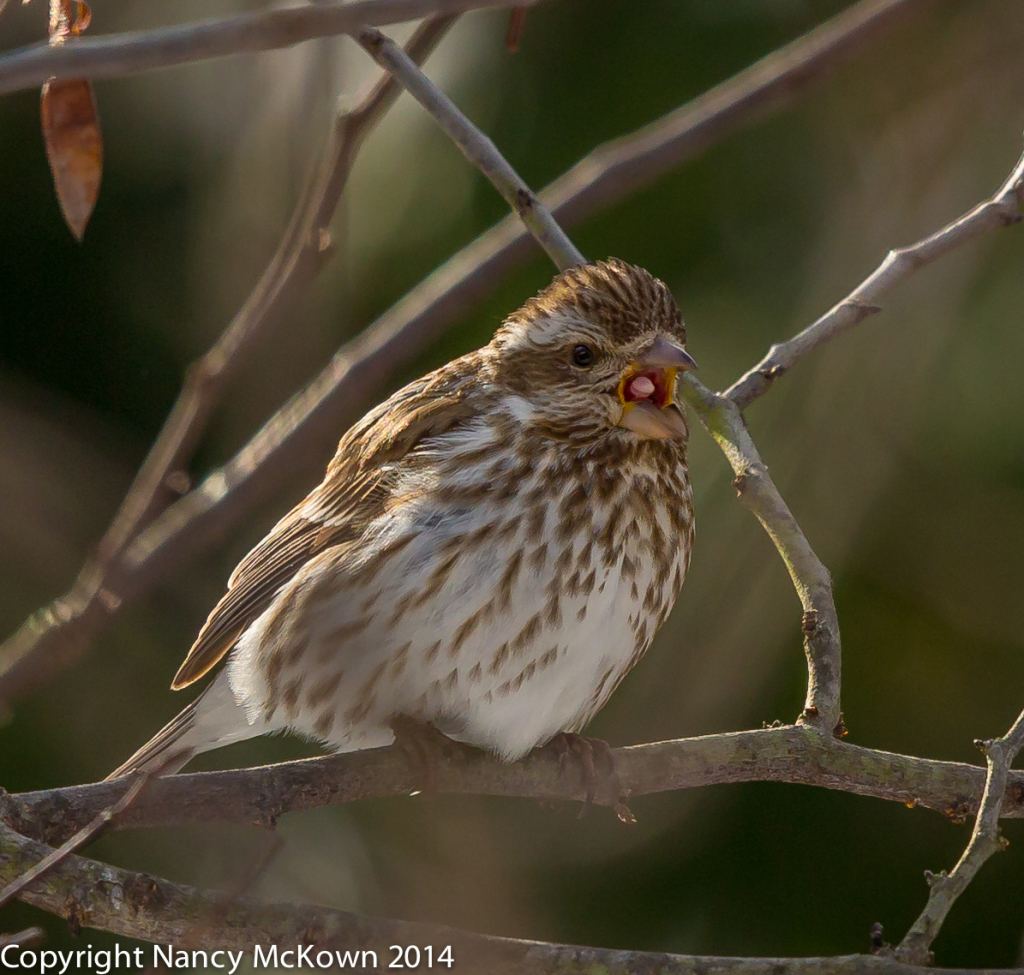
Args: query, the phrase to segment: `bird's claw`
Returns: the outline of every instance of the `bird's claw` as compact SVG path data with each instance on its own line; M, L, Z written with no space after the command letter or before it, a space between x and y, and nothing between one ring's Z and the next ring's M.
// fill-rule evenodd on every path
M559 777L564 776L571 756L575 755L580 762L585 798L578 818L582 819L595 801L598 783L598 760L607 770L611 786L617 798L613 807L620 822L634 825L637 821L626 803L627 795L620 785L611 748L606 741L582 736L572 732L562 732L554 737L550 744L554 748L558 761Z
M403 751L413 770L420 773L422 777L422 793L427 796L433 796L437 791L437 769L445 758L447 747L451 740L429 722L421 721L402 715L396 715L390 720L389 725L395 736L395 743Z

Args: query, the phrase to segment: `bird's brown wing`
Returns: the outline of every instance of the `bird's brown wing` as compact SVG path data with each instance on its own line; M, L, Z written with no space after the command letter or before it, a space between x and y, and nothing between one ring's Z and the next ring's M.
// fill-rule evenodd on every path
M384 510L396 479L396 465L425 438L438 436L472 416L469 393L472 373L458 367L472 357L466 357L404 388L353 426L341 441L323 482L281 521L240 563L229 579L227 592L213 609L172 683L172 689L182 689L205 675L224 657L247 627L269 606L275 596L310 559L327 548L357 539L363 528Z

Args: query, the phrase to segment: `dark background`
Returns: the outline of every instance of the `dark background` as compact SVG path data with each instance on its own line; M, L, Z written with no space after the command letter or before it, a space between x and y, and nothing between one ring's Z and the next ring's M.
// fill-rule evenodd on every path
M211 343L246 296L272 252L320 142L334 98L371 74L362 51L344 39L96 83L107 155L101 199L81 247L61 223L41 142L35 91L0 98L0 629L5 633L66 586L102 532L174 398L185 366ZM1024 320L1024 229L992 234L923 271L884 299L885 311L800 364L747 417L772 474L835 579L844 647L844 709L851 742L941 759L981 762L971 740L1003 734L1024 703ZM952 867L970 831L932 812L807 787L755 784L636 799L633 829L599 808L578 823L575 808L473 798L397 799L284 817L286 845L262 883L263 893L525 937L696 953L822 956L866 950L873 921L898 941L927 898L922 872ZM779 340L813 320L867 274L890 248L930 232L996 189L1019 154L1024 123L1024 17L1018 0L938 1L830 72L776 115L756 122L573 233L584 253L637 261L668 282L681 303L704 382L721 389ZM805 0L701 0L622 3L554 0L530 12L520 54L503 50L504 15L467 15L429 66L535 188L546 183L595 145L650 121L836 12L843 4ZM458 247L503 215L505 204L406 97L364 149L334 227L339 253L282 330L245 361L193 463L196 476L223 461L344 342ZM736 500L723 456L698 426L691 451L699 531L690 579L659 641L590 729L615 744L741 729L798 715L805 682L797 598L767 536ZM127 611L79 662L1 720L0 784L10 792L94 780L118 764L188 700L167 690L171 676L238 558L315 479L325 457L312 457L284 494L229 539ZM940 965L1021 964L1024 829L1009 821L1010 852L991 861L955 908L934 948ZM94 855L198 884L231 886L267 840L255 828L206 827L108 836ZM487 340L498 321L553 275L540 254L425 356L378 391L380 400L406 379ZM94 2L96 33L230 12L244 4ZM205 756L199 768L273 760L304 753L302 744L277 738ZM45 32L44 3L4 11L0 46L30 43ZM42 922L54 947L71 942L63 923L19 905L0 916L0 929ZM109 944L108 936L87 930L76 943Z

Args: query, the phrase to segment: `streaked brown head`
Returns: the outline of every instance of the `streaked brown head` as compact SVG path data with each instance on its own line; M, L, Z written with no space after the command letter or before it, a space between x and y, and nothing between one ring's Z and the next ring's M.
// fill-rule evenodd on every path
M505 321L487 348L493 380L522 399L522 409L533 422L572 439L618 436L646 439L685 439L688 428L674 400L677 374L696 367L685 349L685 328L680 311L666 285L641 268L613 259L567 270Z

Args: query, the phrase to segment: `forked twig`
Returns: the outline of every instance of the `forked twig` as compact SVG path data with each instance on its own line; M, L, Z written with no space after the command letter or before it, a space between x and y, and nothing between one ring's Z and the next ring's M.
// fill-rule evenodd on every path
M910 245L891 250L879 266L840 302L813 323L785 342L773 345L763 359L725 391L725 395L743 409L769 389L773 382L801 358L832 338L882 310L876 303L882 294L909 277L922 267L933 262L969 241L999 228L1016 224L1022 220L1020 207L1024 199L1024 154L995 194L934 233Z
M148 774L142 774L133 781L121 799L112 806L103 810L89 823L68 840L10 883L0 891L0 908L22 893L34 883L44 878L76 851L99 836L104 831L137 799L149 780Z
M930 948L954 903L971 882L983 864L995 853L1005 849L1007 842L1000 832L999 823L1011 765L1024 744L1024 710L1008 733L1000 739L976 742L985 754L988 768L984 793L968 845L951 872L942 871L939 875L926 874L930 888L926 905L894 953L897 959L908 964L931 965L933 960Z

